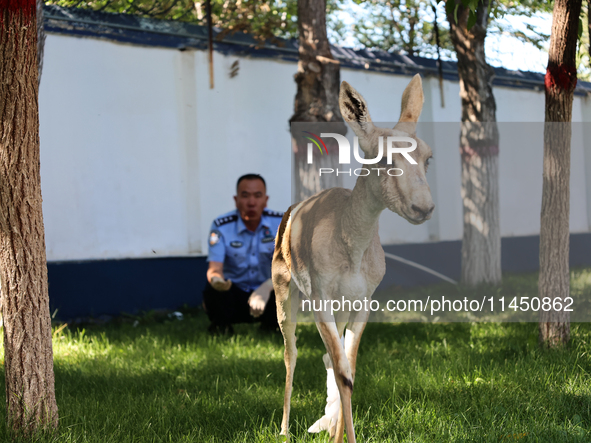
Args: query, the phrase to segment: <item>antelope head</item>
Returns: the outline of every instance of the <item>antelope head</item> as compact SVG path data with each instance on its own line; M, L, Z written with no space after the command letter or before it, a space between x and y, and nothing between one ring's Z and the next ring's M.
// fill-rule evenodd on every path
M383 206L398 214L413 224L420 224L431 218L434 207L430 189L426 177L429 160L432 156L431 148L423 141L416 136L416 125L422 109L424 99L421 78L417 73L402 94L401 113L399 121L393 129L378 128L372 122L365 99L344 80L341 85L339 99L340 110L344 119L354 131L359 141L359 146L364 153L366 159L374 159L378 157L380 136L384 142L382 159L376 165L367 165L368 168L385 168L379 172L373 169L367 178L369 191ZM417 164L413 164L402 154L392 154L392 163L388 164L386 144L387 138L392 137L408 137L416 140L417 146L414 151L407 153ZM398 167L398 175L402 169L402 175L392 176L387 174L385 170ZM394 146L409 147L408 143L398 143L394 142Z

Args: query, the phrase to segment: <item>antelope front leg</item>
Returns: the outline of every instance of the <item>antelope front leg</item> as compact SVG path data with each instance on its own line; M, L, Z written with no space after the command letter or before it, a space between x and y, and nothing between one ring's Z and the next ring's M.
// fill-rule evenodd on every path
M316 312L316 321L318 329L321 335L332 361L335 378L339 392L341 401L341 408L347 432L349 443L355 443L356 441L352 418L352 412L351 399L353 388L353 383L351 371L349 363L340 339L339 332L333 316L328 313L322 312ZM338 432L335 443L342 443L343 439L342 433L339 440Z
M351 315L351 317L347 327L347 331L345 335L345 348L346 356L350 366L351 372L351 378L354 384L356 371L356 362L357 354L361 337L364 330L370 313L369 311L362 310ZM343 441L344 423L343 410L341 409L337 423L335 435L335 441L338 442Z

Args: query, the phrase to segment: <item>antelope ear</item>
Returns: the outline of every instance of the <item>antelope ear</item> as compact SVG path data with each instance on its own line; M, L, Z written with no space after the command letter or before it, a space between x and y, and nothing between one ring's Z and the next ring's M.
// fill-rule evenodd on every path
M345 80L341 84L339 99L339 105L344 121L347 122L358 136L367 135L372 124L372 122L365 99L349 84Z
M424 101L424 97L421 78L419 74L416 74L403 92L401 103L401 113L399 121L395 128L403 130L409 133L414 133L416 130L416 123L418 122L422 109Z

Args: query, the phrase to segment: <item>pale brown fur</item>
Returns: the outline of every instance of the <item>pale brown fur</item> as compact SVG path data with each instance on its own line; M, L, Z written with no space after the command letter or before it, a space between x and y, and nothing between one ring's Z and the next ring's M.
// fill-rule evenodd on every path
M395 160L396 166L404 169L404 175L396 177L372 174L366 177L359 177L353 191L336 187L319 193L292 207L285 213L277 236L272 271L272 275L276 296L278 319L285 341L286 386L281 434L289 438L288 425L293 377L297 355L295 344L296 314L299 302L299 290L310 300L369 300L385 274L385 259L378 233L378 217L386 207L414 224L419 224L430 218L434 206L425 176L426 162L431 156L430 146L415 137L415 127L422 108L423 98L421 79L417 74L408 85L403 95L400 121L394 129L381 129L373 125L364 98L346 82L342 82L339 100L342 115L359 138L359 144L366 158L376 158L378 137L392 135L409 136L417 139L418 147L411 155L418 165L412 165L399 154ZM329 354L341 400L341 411L338 421L330 425L329 434L339 443L343 442L343 432L346 427L349 443L356 443L352 420L351 397L354 383L357 349L370 312L337 312L334 316L329 312L315 312L316 324ZM340 341L346 326L345 348Z

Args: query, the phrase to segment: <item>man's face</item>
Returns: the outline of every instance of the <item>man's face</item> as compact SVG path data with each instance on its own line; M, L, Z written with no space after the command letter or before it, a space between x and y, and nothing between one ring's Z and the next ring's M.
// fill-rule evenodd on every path
M237 196L234 197L236 205L241 217L245 222L250 221L256 221L260 220L264 209L266 206L268 199L264 185L262 181L258 179L245 179L240 182L237 191Z

